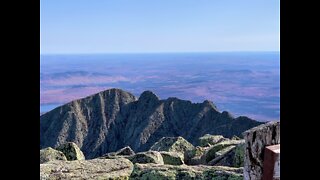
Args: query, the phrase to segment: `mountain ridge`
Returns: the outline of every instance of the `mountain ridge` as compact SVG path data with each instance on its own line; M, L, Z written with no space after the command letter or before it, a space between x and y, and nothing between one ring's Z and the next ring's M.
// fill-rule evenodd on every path
M182 136L193 144L197 144L197 138L205 134L220 134L226 137L231 137L234 135L240 136L244 131L262 123L244 116L240 116L235 118L229 113L225 111L219 112L213 102L206 100L201 103L193 103L187 100L183 100L173 97L162 100L155 94L151 91L144 91L139 98L130 93L120 89L112 88L83 98L72 101L64 105L58 107L40 116L40 148L51 147L56 147L66 142L70 141L75 142L89 159L100 156L105 153L117 150L128 145L135 151L143 151L148 149L161 138L165 136Z

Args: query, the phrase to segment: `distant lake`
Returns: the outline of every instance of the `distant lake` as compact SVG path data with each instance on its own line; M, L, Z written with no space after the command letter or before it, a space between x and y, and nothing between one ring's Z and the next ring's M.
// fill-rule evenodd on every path
M260 121L276 120L280 119L280 52L242 52L240 53L177 53L131 54L102 54L80 55L41 55L40 60L41 65L40 70L40 111L43 112L49 111L58 106L76 99L85 97L92 94L111 88L119 88L132 93L138 97L145 90L150 90L157 94L161 99L165 99L169 97L177 97L181 99L190 100L194 102L202 102L207 99L211 101L217 106L220 111L227 111L236 116L244 115Z

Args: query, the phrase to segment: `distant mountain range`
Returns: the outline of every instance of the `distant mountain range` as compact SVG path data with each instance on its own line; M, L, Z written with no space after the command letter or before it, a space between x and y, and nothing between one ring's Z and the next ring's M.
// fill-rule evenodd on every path
M218 134L226 137L239 136L246 130L263 123L241 116L236 118L226 111L219 112L214 104L207 100L202 103L194 103L176 98L169 98L161 101L152 91L145 91L138 98L128 92L118 89L110 89L81 99L76 100L54 109L40 116L40 148L51 147L56 147L66 142L75 142L81 149L88 160L97 157L109 152L115 151L125 146L129 146L135 151L143 151L147 150L162 137L174 137L181 136L196 146L198 138L206 134Z

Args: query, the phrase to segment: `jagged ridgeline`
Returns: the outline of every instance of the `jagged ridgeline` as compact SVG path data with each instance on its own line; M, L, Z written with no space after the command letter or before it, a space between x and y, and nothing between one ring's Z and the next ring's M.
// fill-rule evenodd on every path
M163 137L174 137L181 136L196 146L198 138L206 134L218 134L226 137L239 136L246 130L262 123L243 116L235 118L227 112L219 112L214 104L208 100L201 103L193 103L189 101L172 98L161 100L151 91L146 91L142 93L139 99L130 93L119 89L110 89L81 99L73 101L57 108L40 116L40 148L52 147L56 147L66 142L74 142L80 147L87 159L98 157L108 152L115 151L126 146L130 146L135 151L147 151L156 142Z

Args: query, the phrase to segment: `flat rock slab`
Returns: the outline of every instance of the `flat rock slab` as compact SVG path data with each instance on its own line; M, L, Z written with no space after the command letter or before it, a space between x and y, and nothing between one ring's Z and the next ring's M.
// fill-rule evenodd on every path
M118 159L100 159L86 160L64 161L51 161L40 165L40 180L45 180L66 179L124 179L128 179L133 169L133 165L128 159L120 158Z

